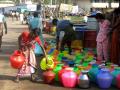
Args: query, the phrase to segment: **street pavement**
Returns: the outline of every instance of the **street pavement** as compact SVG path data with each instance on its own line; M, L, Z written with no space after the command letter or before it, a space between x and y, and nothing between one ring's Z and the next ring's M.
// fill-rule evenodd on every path
M18 70L14 69L10 66L9 57L13 52L14 50L18 49L18 45L17 40L18 37L22 31L26 30L27 26L25 25L21 25L19 21L16 21L12 22L11 19L7 19L8 29L8 34L4 35L3 37L2 52L0 52L0 90L83 90L78 87L74 88L65 88L59 84L57 83L56 83L52 85L44 84L43 82L39 83L32 82L31 83L30 78L27 78L23 79L18 83L14 82L14 81L17 71ZM98 86L93 84L91 88L85 90L103 90L96 87ZM44 37L47 38L54 38L52 37L44 34ZM112 87L109 89L108 90L117 90L116 88ZM108 89L104 89L106 90Z

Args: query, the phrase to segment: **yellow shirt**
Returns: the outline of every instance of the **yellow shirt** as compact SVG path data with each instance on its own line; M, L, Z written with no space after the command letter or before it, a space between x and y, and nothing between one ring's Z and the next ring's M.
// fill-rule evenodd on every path
M52 28L52 32L56 32L56 26L53 26Z

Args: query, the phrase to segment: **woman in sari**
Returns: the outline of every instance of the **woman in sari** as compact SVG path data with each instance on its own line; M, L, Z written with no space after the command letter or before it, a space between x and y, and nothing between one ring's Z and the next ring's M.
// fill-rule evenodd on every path
M43 49L43 47L42 43L38 35L37 30L38 29L34 29L30 32L26 32L26 31L21 34L18 39L19 43L19 48L23 53L25 56L25 61L23 65L18 71L18 73L16 77L16 82L19 82L19 78L22 77L31 76L31 74L35 72L36 67L37 63L36 65L36 60L35 55L33 49L34 51L35 46L33 45L37 42Z

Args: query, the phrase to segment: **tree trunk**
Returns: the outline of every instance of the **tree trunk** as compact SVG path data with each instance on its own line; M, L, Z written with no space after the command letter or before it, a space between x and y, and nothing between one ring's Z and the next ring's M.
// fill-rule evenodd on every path
M57 13L56 11L57 15L57 19L59 16L60 10L60 6L62 2L62 0L59 0L58 8L57 9Z
M109 8L111 8L111 4L112 0L108 0L109 6Z
M41 3L42 10L41 8L42 12L43 13L41 13L43 17L44 21L45 19L45 5L44 0L39 0L40 2L38 3Z
M119 1L119 9L120 7L120 0Z

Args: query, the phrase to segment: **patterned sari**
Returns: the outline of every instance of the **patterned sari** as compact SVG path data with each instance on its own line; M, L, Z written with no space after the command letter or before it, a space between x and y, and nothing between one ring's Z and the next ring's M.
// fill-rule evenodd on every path
M18 70L18 74L16 74L20 77L30 76L31 74L35 72L36 64L36 60L34 52L34 48L33 50L34 46L34 43L32 43L36 41L34 40L27 39L27 41L25 41L22 37L21 40L20 45L22 46L20 46L23 53L24 53L25 57L25 61L22 67Z
M25 61L21 69L20 68L17 75L19 75L21 77L30 76L32 72L33 74L35 71L36 66L36 62L35 55L32 49L28 50L24 52L25 57Z

